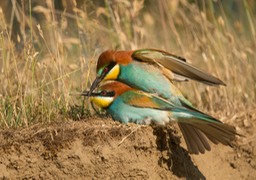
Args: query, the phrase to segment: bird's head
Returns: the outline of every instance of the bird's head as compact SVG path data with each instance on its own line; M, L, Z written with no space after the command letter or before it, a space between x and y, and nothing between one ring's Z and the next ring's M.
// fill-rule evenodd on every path
M90 94L89 95L89 91L86 91L81 94L81 95L86 96L90 96L90 100L97 105L102 108L108 108L117 97L127 91L132 89L132 88L123 83L116 81L111 81L99 87L97 91Z
M118 77L121 71L120 70L120 65L125 65L129 64L132 60L132 55L133 51L119 51L110 50L103 52L99 57L97 64L97 76L92 85L89 92L89 97L93 90L97 88L100 83L100 82L108 80L114 80L118 79Z

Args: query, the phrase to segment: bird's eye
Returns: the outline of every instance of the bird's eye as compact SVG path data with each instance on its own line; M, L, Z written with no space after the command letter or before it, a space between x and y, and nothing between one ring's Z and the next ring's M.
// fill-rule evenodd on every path
M105 67L103 71L105 72L103 73L107 73L109 69L107 68L109 67Z
M107 91L102 91L101 94L102 95L104 96L107 95Z

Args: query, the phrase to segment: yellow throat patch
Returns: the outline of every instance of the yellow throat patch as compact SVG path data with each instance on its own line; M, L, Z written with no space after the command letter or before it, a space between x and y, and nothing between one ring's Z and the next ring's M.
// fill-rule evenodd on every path
M104 80L113 80L117 79L120 72L120 66L117 64L116 64L105 77Z
M96 104L97 105L102 108L106 108L113 102L114 98L115 97L102 97L96 96L98 97L92 97L90 98L92 102Z

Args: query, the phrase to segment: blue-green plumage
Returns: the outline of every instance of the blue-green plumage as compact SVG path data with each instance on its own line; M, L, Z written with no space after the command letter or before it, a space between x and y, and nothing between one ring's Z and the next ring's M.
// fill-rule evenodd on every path
M128 91L117 97L112 104L108 107L107 112L110 113L113 119L118 121L122 123L126 123L130 122L138 124L149 124L152 122L154 122L158 124L164 124L169 121L169 113L162 109L147 107L141 107L134 105L129 104L129 100L132 98L141 98L141 96L145 96L144 94L136 91ZM167 108L171 108L171 105L167 104L166 103ZM157 107L157 103L156 101L156 105ZM154 100L153 98L152 101Z
M92 101L101 106L103 104L104 98L108 99L108 105L104 107L114 120L124 123L130 122L140 124L148 124L152 123L164 125L172 121L177 122L184 136L189 152L197 154L200 152L203 153L207 150L210 150L209 140L215 143L219 142L225 145L227 145L235 138L236 132L233 127L223 123L220 121L189 106L178 105L156 95L140 91L132 88L120 82L111 82L102 86L95 95L100 97L93 97ZM106 97L106 91L111 92L116 92L110 97ZM110 103L109 98L112 98Z
M190 153L203 153L207 150L210 150L210 146L207 140L211 140L214 144L220 142L226 145L235 138L236 133L235 129L231 126L224 124L218 120L195 109L192 105L172 83L172 80L185 81L183 80L191 79L211 85L226 85L222 81L188 64L184 59L163 51L146 49L137 51L106 51L100 55L97 65L97 76L92 85L87 95L90 96L101 81L112 80L116 80L120 82L114 82L101 86L96 96L105 90L115 92L115 95L110 103L110 97L108 97L107 102L102 102L100 98L104 98L104 94L98 98L94 98L95 103L106 109L112 115L113 119L125 123L131 122L139 124L148 124L152 122L159 124L165 124L171 121L177 121L184 137Z
M173 103L179 105L185 104L192 107L192 104L186 99L183 96L177 88L172 84L172 80L184 81L185 80L192 79L211 85L226 85L222 81L215 77L209 74L198 69L187 63L185 59L166 52L160 50L150 49L142 49L134 51L106 51L101 54L98 60L97 67L97 72L98 76L94 81L90 89L90 93L95 89L102 80L117 80L127 84L137 89L142 90L149 93L155 93L159 96L164 98Z
M113 119L119 121L123 123L133 122L139 124L150 124L151 121L155 123L162 124L166 123L172 120L179 122L190 123L194 123L188 119L194 118L201 119L199 120L215 123L221 123L220 121L212 117L194 109L190 109L180 106L178 106L159 97L146 93L139 91L134 90L130 90L116 97L112 104L108 107L107 111L112 115ZM149 101L153 102L148 105L144 102L134 102L133 99L137 99L138 101L142 100Z
M178 105L181 105L181 100L190 106L192 106L190 102L184 98L177 88L165 77L159 69L153 65L148 64L135 61L134 61L127 65L120 65L120 73L117 80L118 80L127 84L132 87L151 93L155 93L159 96L164 98L171 102L172 102Z

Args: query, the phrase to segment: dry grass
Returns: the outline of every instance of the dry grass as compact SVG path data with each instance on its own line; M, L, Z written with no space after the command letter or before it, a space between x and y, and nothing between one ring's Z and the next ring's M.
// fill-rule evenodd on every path
M191 63L217 76L227 83L227 87L210 87L194 82L178 84L186 96L200 109L213 113L218 113L220 117L230 117L236 114L245 114L255 108L256 96L256 73L254 69L256 66L254 49L256 45L255 25L256 14L253 1L243 0L243 6L239 6L238 20L233 20L232 15L226 11L223 4L217 3L202 4L200 10L196 4L189 3L185 0L161 1L145 1L141 0L125 1L112 1L106 0L104 6L99 7L88 4L83 9L77 10L76 16L72 16L77 21L80 32L78 39L69 37L64 34L65 23L59 28L53 20L54 36L56 41L50 45L55 47L54 53L49 51L43 54L33 46L32 40L28 41L21 53L17 53L10 41L10 36L7 32L6 25L0 27L1 32L0 37L1 67L0 81L2 85L0 89L0 125L6 127L27 126L36 122L48 123L57 119L79 119L88 114L89 105L87 101L79 97L69 96L70 92L80 92L88 87L95 75L95 66L98 55L104 50L111 48L124 49L149 48L156 48L166 50L184 57ZM4 16L0 13L0 24L4 24Z

